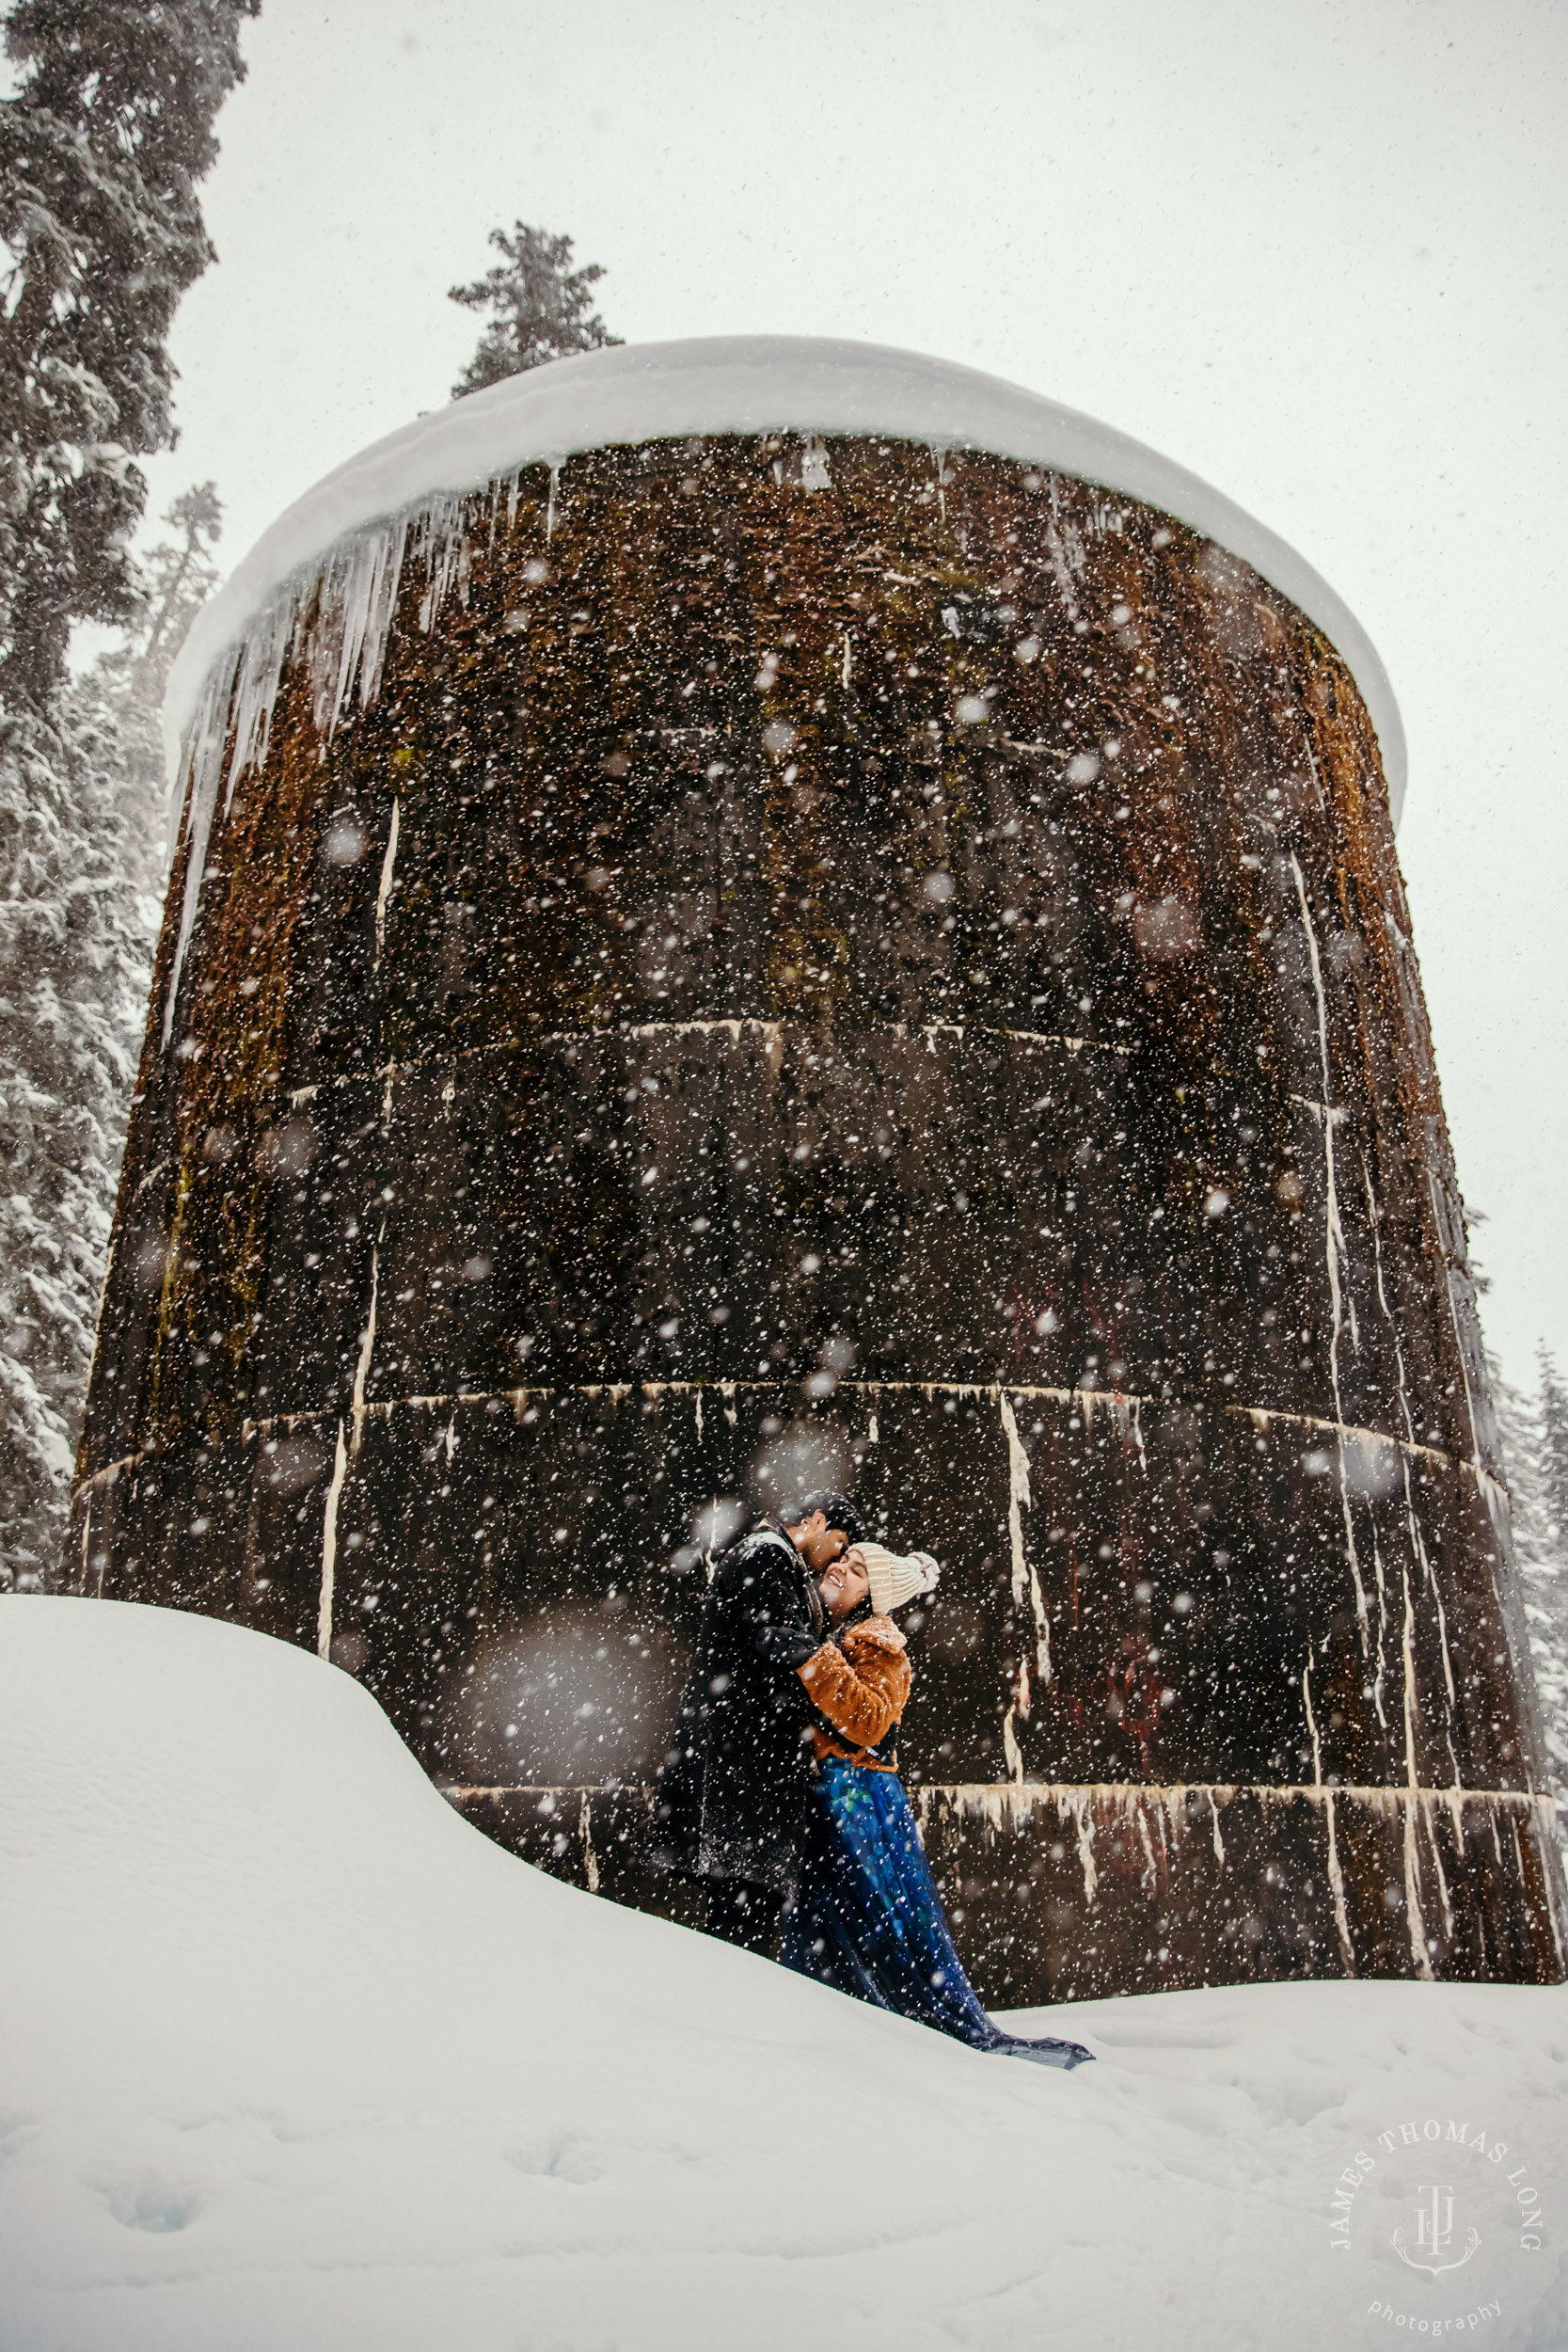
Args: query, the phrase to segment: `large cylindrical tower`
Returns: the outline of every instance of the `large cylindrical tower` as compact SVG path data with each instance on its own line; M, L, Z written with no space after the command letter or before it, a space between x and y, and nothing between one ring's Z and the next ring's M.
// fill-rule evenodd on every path
M89 1591L212 1611L315 1647L361 1677L468 1816L545 1866L650 1908L681 1899L641 1868L641 1836L718 1529L799 1478L850 1478L890 1534L939 1553L945 1581L922 1629L904 1759L964 1953L992 2004L1224 1979L1351 1973L1556 1979L1563 1966L1561 1900L1456 1189L1389 819L1399 721L1374 653L1333 593L1279 542L1200 483L1092 422L971 372L853 346L770 342L629 348L561 363L460 402L342 469L263 540L187 649L183 811L100 1335L68 1572Z

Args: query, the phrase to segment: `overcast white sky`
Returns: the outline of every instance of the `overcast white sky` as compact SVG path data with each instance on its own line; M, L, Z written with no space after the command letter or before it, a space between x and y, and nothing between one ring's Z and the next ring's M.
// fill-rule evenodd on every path
M206 211L222 259L186 300L176 329L182 446L153 469L155 508L189 481L214 475L228 504L230 564L293 497L358 447L443 401L478 329L444 293L486 266L485 231L517 216L567 232L610 273L598 289L609 325L629 341L756 330L867 337L978 365L1101 417L1205 476L1297 546L1356 611L1387 663L1410 739L1411 778L1401 843L1464 1192L1491 1220L1474 1238L1493 1282L1486 1328L1513 1378L1529 1381L1538 1336L1568 1354L1568 1234L1560 1210L1568 1131L1568 834L1559 747L1567 478L1561 422L1568 354L1560 265L1567 196L1568 6L1546 0L268 0L245 37L250 79L226 108Z

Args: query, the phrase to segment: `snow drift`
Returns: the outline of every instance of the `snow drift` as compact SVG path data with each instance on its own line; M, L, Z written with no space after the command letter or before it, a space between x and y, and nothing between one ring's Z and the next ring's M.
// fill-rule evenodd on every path
M1568 1991L1396 1984L1303 1984L1188 1994L1032 2013L1037 2026L1087 2040L1100 2061L1069 2077L973 2053L700 1937L562 1886L514 1860L454 1817L356 1683L297 1649L210 1619L118 1604L22 1597L0 1614L0 1860L8 1894L0 2280L6 2352L410 2352L795 2345L1314 2347L1440 2334L1546 2350L1568 2342L1561 2229ZM1410 2186L1395 2162L1409 2119L1423 2183L1433 2169L1420 2135L1458 2122L1443 2153L1458 2213L1480 2215L1481 2246L1470 2265L1431 2279L1393 2249ZM1533 2248L1521 2245L1516 2170L1543 2208Z

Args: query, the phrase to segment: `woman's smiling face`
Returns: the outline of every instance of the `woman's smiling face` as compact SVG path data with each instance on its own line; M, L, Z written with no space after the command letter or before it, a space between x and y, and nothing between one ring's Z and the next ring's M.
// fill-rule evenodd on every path
M828 1568L821 1581L820 1589L824 1604L831 1617L836 1622L847 1616L863 1601L869 1591L869 1575L858 1549L852 1548Z

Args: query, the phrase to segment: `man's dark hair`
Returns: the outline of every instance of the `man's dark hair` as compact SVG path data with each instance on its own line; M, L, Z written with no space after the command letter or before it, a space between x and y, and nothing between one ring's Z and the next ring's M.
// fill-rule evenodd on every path
M787 1528L799 1525L821 1509L829 1526L842 1531L851 1545L863 1540L866 1531L863 1517L851 1498L837 1493L825 1491L805 1495L780 1512L780 1524Z

